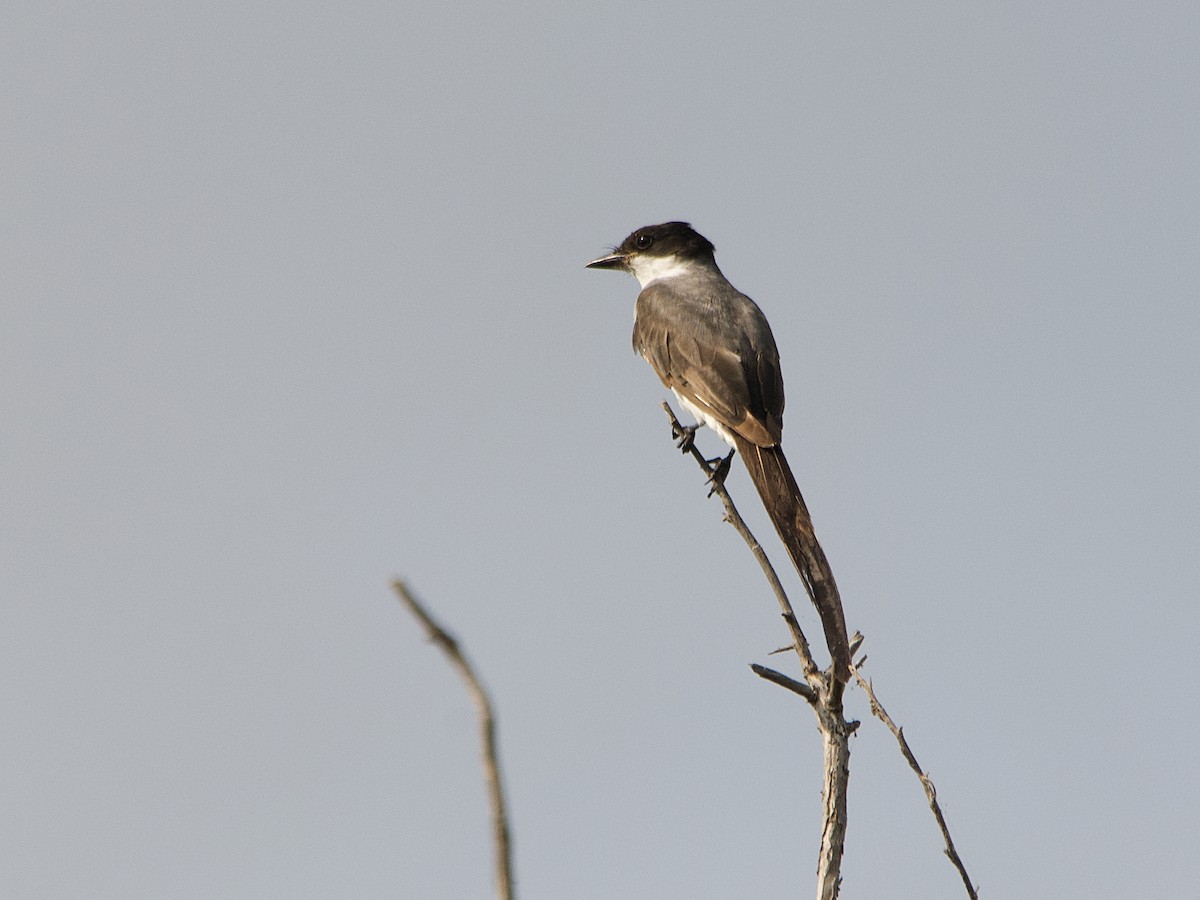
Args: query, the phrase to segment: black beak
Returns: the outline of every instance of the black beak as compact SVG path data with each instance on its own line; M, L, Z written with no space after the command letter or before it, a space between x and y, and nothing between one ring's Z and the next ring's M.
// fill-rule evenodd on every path
M615 252L614 253L598 258L586 264L587 268L610 269L616 269L623 270L627 268L627 257L623 254Z

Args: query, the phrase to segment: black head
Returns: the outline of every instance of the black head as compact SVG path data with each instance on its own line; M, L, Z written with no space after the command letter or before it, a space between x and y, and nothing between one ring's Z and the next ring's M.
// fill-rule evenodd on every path
M689 223L676 221L642 227L633 232L610 254L587 263L587 267L631 270L631 261L639 257L676 257L682 260L711 260L714 255L714 245L693 229Z

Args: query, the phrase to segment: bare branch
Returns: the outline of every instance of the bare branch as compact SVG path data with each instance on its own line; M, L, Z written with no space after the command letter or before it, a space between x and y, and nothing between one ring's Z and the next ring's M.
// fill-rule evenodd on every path
M776 597L793 638L793 645L774 652L794 649L800 658L804 683L771 669L753 663L751 668L758 675L803 697L814 708L823 742L825 779L823 789L824 823L818 869L818 900L835 900L840 887L840 870L846 827L846 802L848 787L849 737L860 723L845 721L842 704L843 683L832 666L829 672L823 672L817 667L789 600L763 549L742 520L723 484L723 463L714 466L692 443L687 449L708 475L712 488L709 495L716 493L725 507L725 518L739 533L758 561ZM855 664L852 657L862 648L863 636L856 631L847 647L850 671L869 698L873 714L884 722L896 738L907 761L920 780L946 845L945 852L958 871L971 900L977 900L977 893L952 841L931 780L918 764L903 734L878 702L871 683L863 678L858 669L867 661L865 655ZM662 403L677 438L686 432L668 404ZM811 584L805 579L805 587L820 612Z
M515 894L509 826L506 806L500 771L495 719L487 692L454 638L438 624L402 581L396 580L392 586L400 599L421 624L430 640L439 646L463 678L478 713L481 737L484 774L490 800L495 861L496 900L514 900Z
M959 873L970 900L977 900L977 892L955 847L938 801L935 786L926 772L919 765L903 733L903 729L897 726L877 699L873 689L873 683L863 677L859 671L859 667L865 661L865 657L857 664L851 663L851 670L855 679L869 699L872 713L883 722L896 738L903 756L916 774L924 789L932 812L936 820L945 843L945 853Z
M756 664L751 664L751 669L759 676L799 695L811 704L818 702L818 694L806 684L783 674L773 669Z
M818 857L817 900L836 900L841 884L840 872L847 824L847 804L849 773L849 737L858 724L845 721L842 702L845 685L832 664L828 672L822 672L813 659L809 645L787 596L774 569L761 546L745 524L724 486L721 469L724 463L710 464L693 443L688 449L693 457L708 475L712 488L709 495L716 493L725 507L725 518L738 532L752 552L771 586L793 639L793 648L799 656L805 684L763 667L751 667L762 677L788 688L806 699L815 713L823 744L824 776L822 795L823 811L822 839ZM686 431L665 401L662 406L671 421L673 435L680 438ZM804 586L820 612L810 584L806 581ZM831 656L836 656L834 648L830 647Z
M807 678L810 674L819 672L819 668L812 656L809 643L800 626L788 597L777 574L760 544L747 527L726 489L722 479L714 478L714 469L693 442L688 451L709 477L712 487L709 494L716 494L723 504L725 511L725 520L732 525L747 545L758 562L776 598L793 638L793 647L800 658L801 666ZM670 421L674 435L682 434L684 429L668 403L664 402L662 406Z

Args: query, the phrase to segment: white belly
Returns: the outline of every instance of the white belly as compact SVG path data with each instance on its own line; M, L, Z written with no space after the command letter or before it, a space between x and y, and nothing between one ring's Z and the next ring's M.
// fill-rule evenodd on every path
M708 427L717 433L731 447L736 445L732 434L726 426L711 415L695 405L677 391L672 389L680 403L694 416L697 422Z

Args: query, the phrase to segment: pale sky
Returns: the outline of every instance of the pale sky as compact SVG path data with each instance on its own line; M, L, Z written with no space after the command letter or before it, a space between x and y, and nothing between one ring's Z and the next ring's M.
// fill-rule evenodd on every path
M676 454L659 407L665 390L628 346L636 281L583 266L639 225L684 218L715 243L724 273L766 311L781 351L788 399L784 442L842 590L850 629L866 633L867 673L934 779L959 849L986 899L1186 896L1200 883L1196 644L1200 611L1200 252L1200 7L1193 3L840 4L280 3L232 4L24 3L9 11L1 33L3 256L0 272L0 675L0 896L19 898L479 898L491 896L491 851L472 709L459 681L388 590L401 575L465 645L497 700L520 893L529 900L812 897L819 826L820 744L808 706L748 670L788 639L769 591L691 461ZM853 743L843 898L962 898L919 785L855 689L847 713L864 721ZM786 561L738 464L729 487L786 577ZM821 631L793 576L785 579L811 637Z

